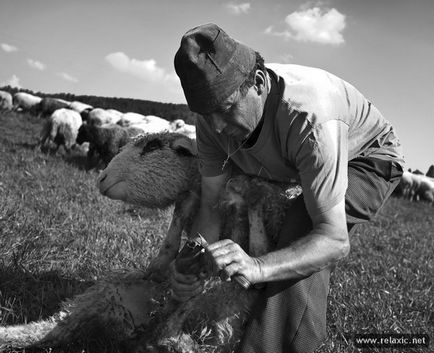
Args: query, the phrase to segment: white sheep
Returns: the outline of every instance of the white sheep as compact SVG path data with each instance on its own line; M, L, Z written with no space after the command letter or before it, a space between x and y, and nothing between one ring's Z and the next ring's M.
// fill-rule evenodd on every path
M91 105L83 103L79 101L73 101L72 103L71 101L69 108L79 113L81 113L86 110L91 110L94 108Z
M64 145L66 151L69 152L75 145L78 132L79 129L82 124L82 119L79 113L69 109L63 108L55 111L47 118L41 132L41 140L40 138L41 149L47 148L47 145L54 143L56 152L61 145Z
M172 133L173 132L175 132L180 133L189 137L190 138L195 139L196 137L196 129L195 125L186 124L184 120L182 119L174 119L170 124Z
M13 102L12 95L8 92L0 90L0 111L5 110L12 110L13 106Z
M89 332L98 335L106 334L110 338L127 345L129 351L166 352L190 352L199 351L206 346L214 352L228 352L233 350L239 342L250 307L258 293L256 289L245 290L234 282L223 282L214 278L207 280L204 293L181 304L170 298L167 281L159 282L152 281L148 276L155 268L155 263L148 271L113 277L99 282L82 294L67 302L60 313L47 320L36 323L0 328L0 345L16 347L61 345L71 341L77 341ZM176 256L183 230L189 230L192 218L197 209L200 195L200 179L194 141L180 134L160 133L145 135L128 144L110 163L98 180L99 189L106 196L149 207L162 208L175 204L172 221L162 248L168 245L172 248L167 253L163 248L158 256ZM240 244L250 244L244 248L255 256L264 252L273 242L285 214L291 206L292 199L300 194L300 188L268 182L264 180L240 175L228 181L221 202L222 215L227 215L222 232L227 236L234 234ZM262 236L253 243L248 237L249 229ZM242 217L246 222L238 222Z
M20 108L22 111L35 112L37 109L38 105L42 99L42 98L39 97L25 92L18 92L14 94L13 99L13 110L18 111Z
M98 125L107 124L115 124L121 119L122 115L122 113L116 110L110 109L95 108L90 111L89 112L82 115L86 117L87 122L90 124Z
M130 125L133 124L147 123L148 121L144 115L138 113L132 112L128 112L123 114L121 118L117 123L118 125L123 126L125 127Z

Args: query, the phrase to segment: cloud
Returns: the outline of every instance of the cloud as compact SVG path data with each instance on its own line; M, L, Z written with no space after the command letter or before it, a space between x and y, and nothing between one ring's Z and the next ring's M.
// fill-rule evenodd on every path
M57 75L67 81L74 82L72 83L77 83L79 80L76 78L72 76L65 72L60 72L62 73L58 73Z
M157 81L173 81L178 77L174 74L169 74L162 68L158 67L156 62L154 59L144 60L138 60L133 58L129 58L125 53L121 52L118 52L109 54L105 57L105 61L109 63L113 68L119 71L139 78L146 81L156 82Z
M8 52L13 52L18 50L18 48L14 46L4 43L1 43L0 46L4 51L10 53Z
M8 86L14 87L21 88L20 84L20 80L14 73L11 78L7 79L7 80L0 83L0 86Z
M27 62L29 66L33 68L41 71L45 70L46 66L46 65L39 61L31 59L27 59Z
M280 36L286 39L292 39L305 42L307 41L327 44L338 45L344 43L344 39L342 33L346 26L345 20L346 16L342 14L334 8L327 11L323 11L318 7L308 9L291 13L285 18L285 22L288 28L283 31L276 31L273 26L269 26L265 31L266 34Z
M227 3L224 5L227 10L232 14L234 15L247 14L250 10L251 6L250 3L243 3L237 4L230 2L231 3Z

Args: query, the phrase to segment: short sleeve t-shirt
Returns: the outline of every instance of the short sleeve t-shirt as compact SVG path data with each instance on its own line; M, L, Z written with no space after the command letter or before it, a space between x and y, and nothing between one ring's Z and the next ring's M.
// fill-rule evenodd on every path
M356 157L367 156L395 161L404 167L400 142L392 126L364 96L350 84L324 70L296 65L268 64L267 69L272 79L272 87L265 105L261 130L255 144L249 147L241 146L229 137L214 131L204 117L199 117L196 124L198 149L200 162L200 171L203 176L216 176L228 171L232 163L245 173L281 182L299 182L302 186L304 198L308 212L312 216L320 214L330 209L344 198L347 186L348 161Z

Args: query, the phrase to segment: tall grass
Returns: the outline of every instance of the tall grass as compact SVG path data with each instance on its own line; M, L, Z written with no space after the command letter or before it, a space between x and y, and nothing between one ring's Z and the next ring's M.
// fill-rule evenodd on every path
M160 211L136 208L101 196L95 186L97 172L84 170L85 156L83 152L77 151L68 156L61 148L56 154L43 154L37 145L42 122L31 115L12 113L0 114L0 325L16 324L45 318L57 311L62 300L81 292L109 271L121 268L144 268L155 253L168 226L171 210ZM318 351L322 353L360 351L354 346L353 335L363 333L425 333L434 338L433 276L434 272L434 208L422 203L413 203L392 197L374 222L359 227L351 240L351 254L339 263L332 276L328 312L328 339ZM408 348L404 352L428 352L433 347L428 348ZM371 349L375 352L392 350Z

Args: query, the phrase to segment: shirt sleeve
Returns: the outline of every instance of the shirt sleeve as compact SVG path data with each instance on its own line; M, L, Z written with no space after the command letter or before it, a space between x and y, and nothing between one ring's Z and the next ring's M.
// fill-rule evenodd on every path
M344 198L348 184L348 125L341 121L337 120L330 120L314 127L310 134L303 142L296 156L296 165L299 172L306 207L311 217L326 212L337 204Z
M225 163L227 156L223 150L219 142L202 116L199 116L196 121L196 138L199 160L199 170L202 176L208 177L221 175L222 174L230 169L230 162L228 161Z

